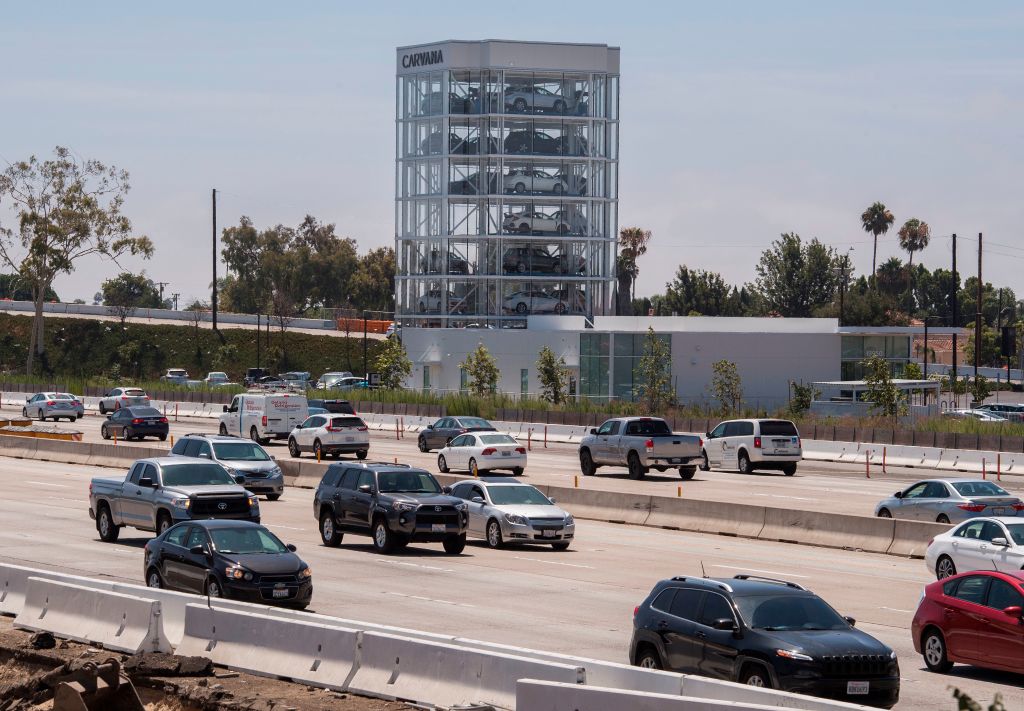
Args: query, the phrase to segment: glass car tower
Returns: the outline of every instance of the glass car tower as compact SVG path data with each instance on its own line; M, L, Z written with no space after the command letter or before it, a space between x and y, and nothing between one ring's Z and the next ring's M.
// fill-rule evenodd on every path
M523 327L528 314L573 314L589 316L610 313L616 256L618 168L619 49L602 45L485 40L478 42L453 41L397 48L396 217L396 320L410 327L457 327L466 326Z

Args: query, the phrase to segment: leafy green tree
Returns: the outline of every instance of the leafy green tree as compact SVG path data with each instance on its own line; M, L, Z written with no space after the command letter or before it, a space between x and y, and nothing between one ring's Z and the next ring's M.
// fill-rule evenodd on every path
M871 403L871 410L886 417L895 418L906 413L907 405L903 394L892 381L890 364L880 356L875 355L863 361L867 389L864 395L864 399Z
M923 370L916 362L910 361L904 366L904 378L911 380L919 380L923 379Z
M719 401L724 415L740 411L743 394L741 378L736 363L723 359L712 363L713 373L711 384L711 390L713 394Z
M980 404L994 392L989 381L984 375L979 374L976 378L972 378L970 385L970 392L975 403Z
M481 397L495 393L500 373L496 361L481 342L474 351L468 354L461 366L467 373L467 384L470 391L474 394Z
M805 244L795 233L784 233L769 249L764 251L756 268L758 276L756 288L763 307L768 313L789 317L811 317L816 309L832 303L839 279L838 269L840 262L834 249L823 244L815 238Z
M389 389L400 389L412 372L412 365L406 350L399 337L393 337L383 342L377 355L373 361L372 366L376 372L380 373L382 387Z
M144 272L137 274L129 272L123 272L117 276L106 280L101 285L104 304L118 316L122 324L139 308L163 308L164 304L160 297L159 290L153 281L146 276Z
M737 316L742 314L739 292L728 284L718 273L697 269L692 270L685 265L679 265L674 280L666 285L665 306L672 312L680 314L696 313L711 316Z
M821 395L821 391L814 388L812 384L808 383L807 384L794 382L792 385L792 395L789 407L790 414L794 417L799 417L806 413L810 408L813 400Z
M40 161L34 156L10 165L0 176L0 202L8 199L17 216L17 229L0 226L0 261L16 271L30 290L35 309L26 372L31 375L37 357L48 370L45 354L43 306L46 294L59 274L71 273L80 259L97 255L115 261L128 254L149 258L153 252L153 245L146 236L134 236L130 219L121 211L129 186L129 176L127 172L94 160L80 160L69 149L58 146L53 159Z
M238 360L238 347L232 343L224 343L215 350L211 362L212 368L222 371L227 371L231 365Z
M383 247L371 251L359 258L357 268L348 287L352 306L360 311L364 310L388 312L394 312L394 285L396 269L396 261L394 249L390 247Z
M30 286L18 273L7 273L5 274L0 274L0 299L10 299L16 301L27 301L32 300L32 294ZM44 298L48 302L59 301L58 295L52 288L48 288Z
M910 285L910 272L898 257L891 257L879 266L876 275L876 285L881 293L895 302L907 291Z
M913 256L915 251L921 251L928 246L930 239L930 228L927 223L916 218L912 218L907 220L898 232L898 238L902 249L908 252L909 256L909 266L913 267Z
M544 346L539 353L539 357L536 363L538 378L541 384L542 394L543 399L553 404L559 404L565 401L569 373L563 356L556 357L553 351L548 346Z
M992 365L997 366L1002 365L1002 359L1000 347L1000 336L993 327L982 325L982 344L980 362L986 366ZM964 350L965 354L964 365L974 364L975 348L975 334L974 321L966 325L970 332Z
M877 269L877 251L878 237L888 232L895 219L893 215L882 202L876 201L861 214L861 225L863 230L873 235L874 241L872 265L872 278L875 274Z
M671 350L669 337L657 335L650 326L644 340L643 352L634 372L634 394L649 413L660 413L677 402L675 390L672 384L671 361Z
M652 236L651 232L638 227L629 227L620 230L619 239L619 254L616 262L618 285L618 315L632 315L630 308L635 292L635 283L639 273L637 259L645 253Z

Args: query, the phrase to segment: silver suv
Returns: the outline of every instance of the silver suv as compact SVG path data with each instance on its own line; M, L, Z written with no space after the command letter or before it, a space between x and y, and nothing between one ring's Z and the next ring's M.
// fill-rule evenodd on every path
M243 475L245 488L255 494L265 494L270 501L278 501L284 490L283 472L280 467L261 445L251 440L229 435L217 435L201 433L191 433L179 438L170 452L170 456L192 457L208 459L223 465L231 475Z

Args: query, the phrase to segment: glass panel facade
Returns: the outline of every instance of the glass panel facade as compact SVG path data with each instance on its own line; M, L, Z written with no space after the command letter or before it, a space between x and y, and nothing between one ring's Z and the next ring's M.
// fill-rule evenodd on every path
M863 380L865 373L863 365L864 360L876 355L889 361L892 378L903 378L905 368L910 359L910 346L911 336L877 336L843 335L841 343L841 380Z
M643 355L647 333L582 333L580 337L580 396L602 402L610 398L630 401L635 400L636 370ZM657 336L671 352L671 337L667 334Z
M457 326L472 322L502 326L522 326L530 313L596 315L611 313L617 229L618 77L610 72L554 72L467 66L399 74L397 79L396 180L396 317L412 326Z

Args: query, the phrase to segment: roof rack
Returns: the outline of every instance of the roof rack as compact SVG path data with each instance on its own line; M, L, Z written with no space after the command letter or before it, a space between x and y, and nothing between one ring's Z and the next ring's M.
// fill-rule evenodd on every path
M746 574L736 574L733 579L740 580L745 580L766 582L783 585L795 589L804 591L808 590L800 584L785 580L768 577Z
M717 586L724 591L731 593L735 590L727 583L723 581L706 577L680 576L675 576L670 580L680 582L702 582L711 583Z
M239 435L227 434L222 434L214 432L191 432L181 436L188 437L210 437L214 436L221 437L225 437L240 438Z
M357 461L353 462L343 462L349 465L354 465L367 467L376 466L385 467L412 468L412 465L407 464L382 461Z

